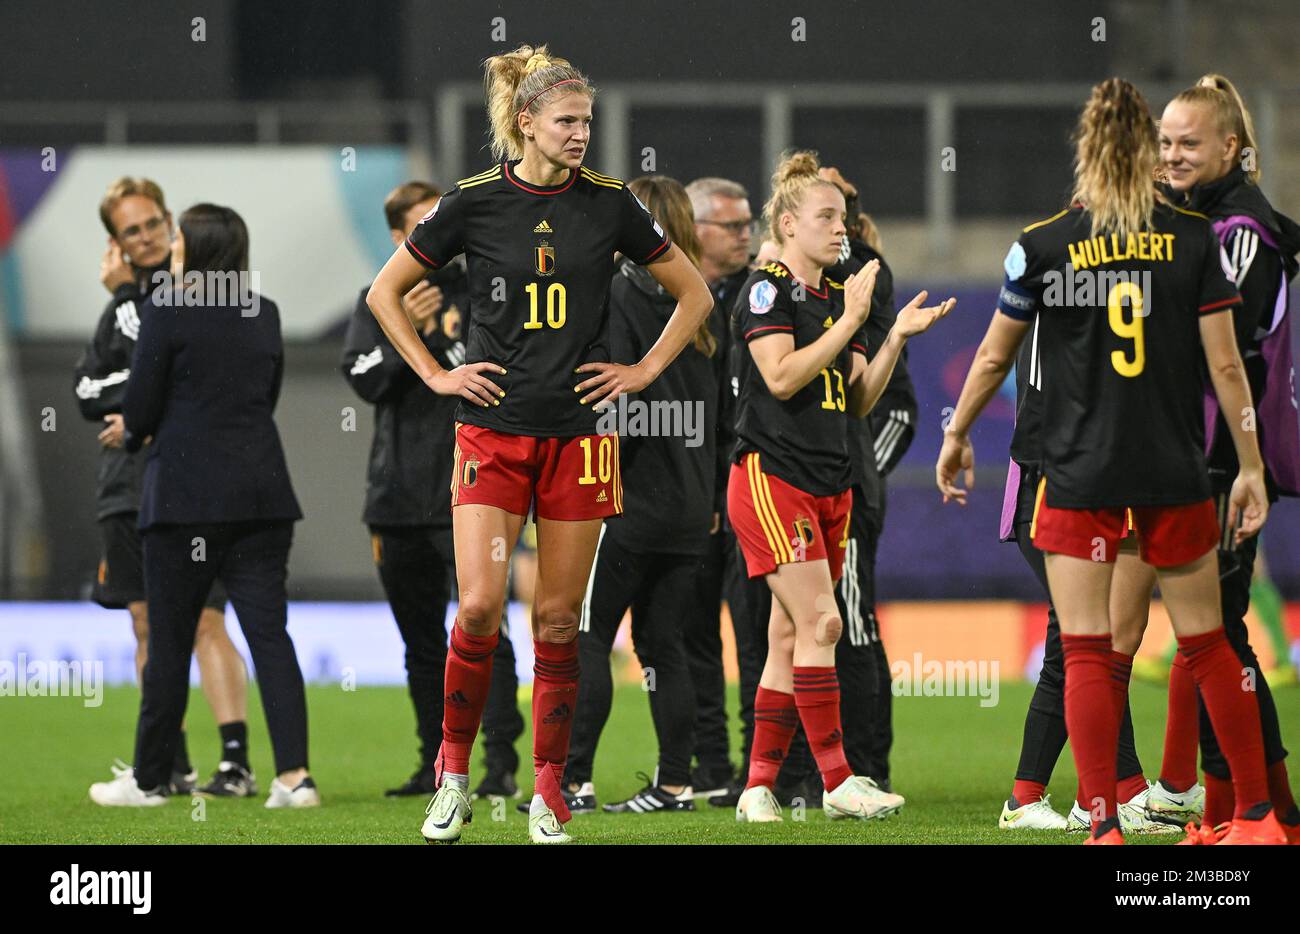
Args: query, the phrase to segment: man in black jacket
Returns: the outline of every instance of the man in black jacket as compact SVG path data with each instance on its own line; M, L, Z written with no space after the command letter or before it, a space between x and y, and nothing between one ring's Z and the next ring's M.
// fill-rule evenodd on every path
M140 533L136 528L145 456L123 449L123 402L140 324L141 299L151 288L154 274L167 270L171 252L172 222L159 185L147 179L124 177L112 183L100 205L100 217L110 237L100 268L101 281L112 297L101 315L95 331L74 371L74 390L83 418L102 425L97 476L97 516L103 551L91 596L104 608L129 610L136 640L136 676L141 679L147 652L149 629ZM217 772L201 791L217 795L242 796L257 793L248 762L246 715L247 675L243 661L226 633L224 611L227 595L219 583L211 589L201 615L194 649L204 690L221 732L222 748ZM196 785L182 730L170 781L172 793L190 793Z
M442 741L443 691L447 647L445 621L448 602L455 591L450 492L457 397L437 395L424 386L391 345L365 302L368 288L361 291L347 331L340 369L359 397L375 405L375 433L370 453L364 521L371 530L372 552L384 590L405 645L405 663L420 743L421 765L406 783L385 793L390 796L427 795L434 793L434 765ZM517 677L513 650L509 637L498 641L483 729L486 774L474 796L517 797L515 742L525 726L517 704ZM461 338L468 323L468 287L463 263L452 263L432 274L407 294L404 305L416 329L441 366L451 370L464 362L465 350ZM386 197L384 209L394 245L399 245L436 202L441 194L431 185L413 180L398 187Z

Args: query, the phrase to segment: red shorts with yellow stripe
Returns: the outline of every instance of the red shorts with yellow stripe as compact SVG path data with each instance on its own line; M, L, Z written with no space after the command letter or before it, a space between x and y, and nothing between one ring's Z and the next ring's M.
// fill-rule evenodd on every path
M833 581L841 576L848 538L852 499L851 489L832 496L815 496L762 471L759 453L742 455L741 463L732 465L728 488L728 516L745 558L749 577L759 577L775 571L780 564L827 559Z
M1192 562L1216 547L1220 532L1217 514L1211 499L1184 505L1094 509L1070 509L1053 507L1047 502L1049 494L1045 477L1039 484L1031 530L1032 543L1041 551L1062 554L1086 560L1110 563L1116 560L1120 540L1133 531L1136 535L1141 559L1155 568L1174 567Z
M561 438L551 438L506 434L492 429L457 422L455 434L454 466L451 487L452 507L470 504L490 505L518 515L527 515L531 504L536 518L573 521L608 517L622 512L622 492L617 435L589 435Z

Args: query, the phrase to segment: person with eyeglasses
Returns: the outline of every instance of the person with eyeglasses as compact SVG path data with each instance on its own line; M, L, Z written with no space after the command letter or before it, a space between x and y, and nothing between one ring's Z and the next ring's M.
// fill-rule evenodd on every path
M715 519L710 528L709 543L696 575L692 613L683 626L684 643L695 691L696 711L693 786L695 799L713 799L735 788L736 773L730 757L730 740L725 707L725 683L721 635L721 605L725 591L736 631L735 618L739 604L729 583L744 581L744 576L728 572L738 555L724 505L730 468L730 453L734 443L734 395L731 364L732 342L728 321L730 305L748 275L755 224L746 189L734 180L703 176L685 187L695 217L694 232L700 244L699 268L716 302L708 323L716 345L719 410L717 429L715 488ZM742 654L741 684L751 681L750 698L762 667L761 655L753 664L744 664L756 656L749 644L766 640L762 629L750 640L745 633L737 633L738 653Z
M148 648L149 624L142 560L142 544L137 525L145 457L124 450L122 408L141 322L141 300L152 287L157 273L167 271L171 258L173 226L161 188L149 178L122 177L111 183L99 206L99 216L110 237L100 265L100 280L111 296L74 371L74 390L83 418L102 425L97 476L97 518L103 549L91 597L104 608L129 610L136 640L136 678L141 681ZM227 594L219 582L209 591L200 618L195 644L202 687L222 736L218 770L199 793L241 797L257 793L249 763L246 718L247 673L242 659L226 632L224 612ZM197 775L190 765L183 727L168 785L173 795L195 792Z

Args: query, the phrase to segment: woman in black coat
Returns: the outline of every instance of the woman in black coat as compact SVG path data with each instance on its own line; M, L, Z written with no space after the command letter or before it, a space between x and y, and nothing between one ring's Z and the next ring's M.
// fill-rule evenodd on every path
M302 517L290 480L273 415L283 375L283 351L277 306L248 289L248 232L242 219L230 208L201 203L182 214L172 262L173 289L155 288L141 313L141 326L124 407L127 450L148 444L140 513L147 595L151 609L151 638L143 678L134 770L92 787L91 798L103 805L146 806L164 803L172 749L189 695L189 664L199 612L214 578L225 584L252 654L274 752L276 773L266 807L318 806L320 797L308 773L306 703L302 676L287 628L286 570L294 522Z

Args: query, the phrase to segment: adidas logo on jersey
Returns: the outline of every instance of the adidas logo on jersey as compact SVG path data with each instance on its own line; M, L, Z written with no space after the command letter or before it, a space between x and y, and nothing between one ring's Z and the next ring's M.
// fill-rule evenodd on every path
M596 503L602 503L607 502L608 499L606 491L602 489L598 495L596 499Z
M532 231L536 234L549 234L554 232L547 220L543 219Z
M828 315L823 324L824 329L828 329L832 327L834 323L832 317Z

